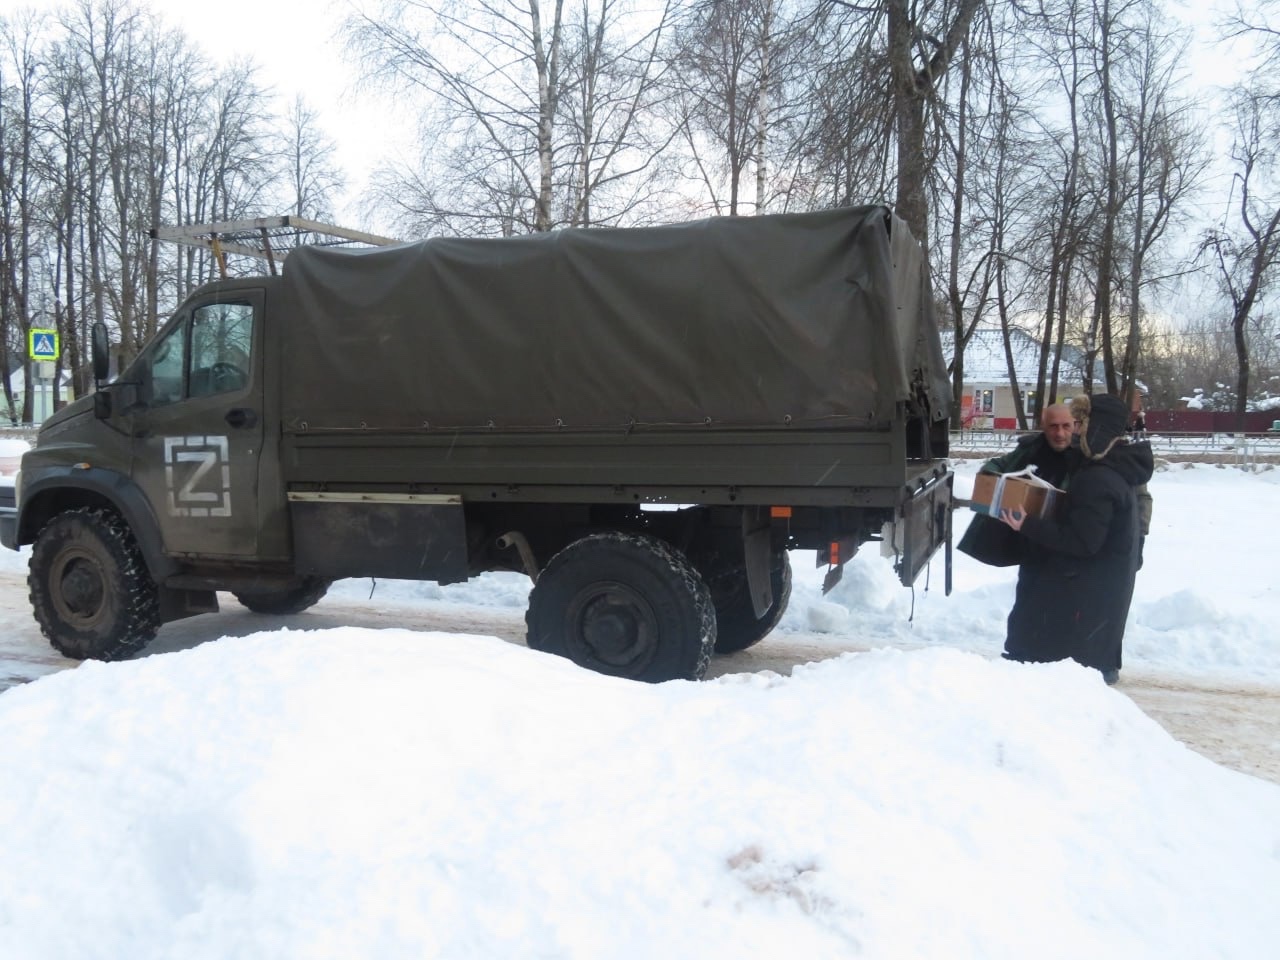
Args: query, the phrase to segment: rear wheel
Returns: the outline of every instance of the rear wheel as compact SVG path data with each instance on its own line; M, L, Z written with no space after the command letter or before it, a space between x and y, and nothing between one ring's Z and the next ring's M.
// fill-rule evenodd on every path
M778 549L770 557L770 576L773 602L762 618L757 619L748 586L746 570L740 567L723 569L706 577L716 610L717 625L716 654L727 654L743 650L757 643L770 633L780 620L788 605L792 586L792 573L788 551Z
M149 575L139 547L123 519L111 510L83 507L54 516L38 534L32 552L28 581L32 608L43 633L58 652L75 659L120 660L142 650L156 634L160 624L159 589Z
M242 605L256 613L274 615L287 615L299 613L309 608L323 598L332 584L331 580L314 577L305 577L297 584L271 590L234 592L233 594Z
M561 550L544 568L531 591L527 615L529 647L567 657L582 666L605 674L652 682L703 677L715 642L715 616L708 589L698 573L679 552L664 542L651 537L626 533L603 533L586 537Z

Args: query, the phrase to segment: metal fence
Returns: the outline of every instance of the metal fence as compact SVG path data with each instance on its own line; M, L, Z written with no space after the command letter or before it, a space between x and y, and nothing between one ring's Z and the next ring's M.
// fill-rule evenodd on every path
M1280 463L1280 431L1237 435L1228 433L1149 433L1147 437L1156 456L1170 461L1203 460L1251 468L1257 464ZM1025 431L984 429L953 431L951 435L951 449L954 455L994 455L1009 450Z

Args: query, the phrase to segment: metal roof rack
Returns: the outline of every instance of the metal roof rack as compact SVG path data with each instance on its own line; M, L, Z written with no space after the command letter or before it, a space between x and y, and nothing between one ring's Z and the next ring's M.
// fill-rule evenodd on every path
M226 253L232 253L266 260L271 274L276 276L278 262L283 260L291 248L305 241L306 245L375 247L396 244L399 240L290 215L275 217L174 226L160 226L149 230L151 238L210 249L217 260L222 278L227 278Z

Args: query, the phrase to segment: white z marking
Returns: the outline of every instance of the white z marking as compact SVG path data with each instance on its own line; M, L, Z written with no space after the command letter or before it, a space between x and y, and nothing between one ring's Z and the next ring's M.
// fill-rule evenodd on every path
M166 487L168 512L173 516L202 517L231 517L229 454L228 443L226 436L184 436L164 438ZM185 478L180 483L178 473ZM199 491L196 486L206 486Z

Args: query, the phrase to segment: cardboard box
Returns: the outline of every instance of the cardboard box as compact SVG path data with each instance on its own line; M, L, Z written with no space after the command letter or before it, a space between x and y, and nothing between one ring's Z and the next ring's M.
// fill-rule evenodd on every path
M1053 511L1059 498L1065 495L1062 491L1035 476L1024 472L1000 475L980 473L976 476L971 506L974 511L998 517L1002 510L1007 509L1041 517L1048 515Z

